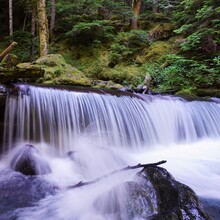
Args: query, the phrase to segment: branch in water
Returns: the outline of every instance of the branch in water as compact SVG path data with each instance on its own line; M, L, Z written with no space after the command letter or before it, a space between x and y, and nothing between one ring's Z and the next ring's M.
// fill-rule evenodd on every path
M108 177L117 173L123 172L123 171L135 169L142 168L144 169L148 167L152 167L157 166L163 164L167 162L166 160L163 160L155 163L141 164L140 163L134 166L128 166L118 170L113 171L109 173L95 179L91 181L83 182L81 181L74 185L69 186L66 188L71 189L72 189L80 187L87 185L93 184L102 180Z

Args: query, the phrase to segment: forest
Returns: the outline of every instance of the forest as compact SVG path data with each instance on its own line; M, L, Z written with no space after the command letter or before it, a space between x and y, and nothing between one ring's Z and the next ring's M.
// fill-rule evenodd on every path
M206 96L211 91L217 91L214 95L219 96L220 80L220 0L214 0L80 0L27 0L9 1L0 0L0 53L14 41L18 45L11 51L10 60L12 67L3 57L0 68L11 68L28 62L32 65L37 64L46 69L46 74L36 82L54 84L72 84L108 88L122 88L133 89L143 84L146 74L151 75L151 88L154 93L171 91L177 94L183 94L198 95L202 90ZM47 62L42 60L49 55Z

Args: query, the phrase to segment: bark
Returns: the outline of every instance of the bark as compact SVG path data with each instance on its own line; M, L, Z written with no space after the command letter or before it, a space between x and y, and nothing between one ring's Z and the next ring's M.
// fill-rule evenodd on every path
M159 1L161 0L154 0L153 3L153 10L152 8L153 12L154 13L158 13L159 11Z
M16 42L12 42L0 55L0 60L4 58L17 44Z
M25 31L26 24L27 16L28 18L28 13L25 13L25 15L23 25L23 29L21 30Z
M30 53L30 57L33 62L34 59L34 41L36 29L36 6L35 1L32 1L32 10L31 25L31 44Z
M39 47L39 56L46 56L48 53L48 41L49 37L48 30L48 22L46 14L46 7L45 0L37 0L37 15L38 23Z
M9 0L9 35L12 36L13 34L13 0Z
M136 30L138 29L138 18L140 13L142 2L142 0L133 0L132 2L133 18L131 22L131 29Z
M53 39L54 37L55 20L56 10L55 4L56 2L55 0L51 0L51 11L50 26L50 39Z

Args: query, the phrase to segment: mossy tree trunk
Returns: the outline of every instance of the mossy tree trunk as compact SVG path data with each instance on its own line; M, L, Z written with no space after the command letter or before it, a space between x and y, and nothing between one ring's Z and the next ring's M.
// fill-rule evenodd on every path
M131 29L136 30L138 29L138 18L140 13L142 2L142 0L132 0L132 5L133 15L134 15L132 20L131 23Z
M13 34L13 0L9 0L9 35L12 36Z
M37 15L38 23L39 41L39 53L40 57L42 56L46 56L48 53L48 41L49 37L48 30L48 22L46 14L46 7L45 0L37 0Z
M56 2L55 0L51 0L51 10L50 25L50 40L54 38L54 34L55 22L56 9L55 5L56 7Z
M32 10L31 25L31 44L30 55L32 62L34 59L34 41L36 29L36 5L34 0L32 0L31 4Z

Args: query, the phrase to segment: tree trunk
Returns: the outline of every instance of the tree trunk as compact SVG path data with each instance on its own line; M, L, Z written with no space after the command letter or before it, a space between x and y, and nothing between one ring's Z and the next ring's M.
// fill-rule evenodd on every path
M37 0L37 13L38 23L39 41L39 56L46 56L48 53L48 41L49 37L48 30L48 22L46 14L46 7L45 0Z
M152 9L154 14L159 12L159 1L161 0L154 0L153 3L153 8Z
M55 0L51 0L51 11L50 26L50 39L53 39L54 37L54 33L55 21L56 9L55 4L56 6L56 2Z
M31 25L31 44L30 53L30 57L33 62L34 59L34 41L36 29L36 6L35 1L32 1L32 10Z
M0 55L0 60L4 58L17 44L18 43L14 42L10 44Z
M134 15L131 22L131 29L136 30L138 29L138 19L140 12L141 8L142 0L134 0L132 1L132 5L133 15Z
M12 36L13 34L13 0L9 0L9 35Z

